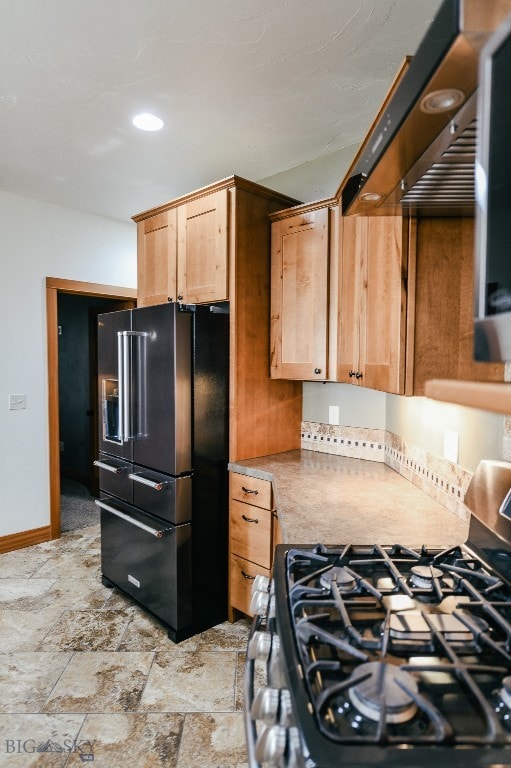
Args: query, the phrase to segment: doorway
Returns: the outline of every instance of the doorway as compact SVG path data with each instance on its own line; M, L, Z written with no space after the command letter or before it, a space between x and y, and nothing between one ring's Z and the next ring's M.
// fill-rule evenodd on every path
M47 306L49 408L50 494L50 526L52 539L61 535L61 477L67 477L71 482L78 481L93 495L97 493L97 481L90 469L97 440L96 340L95 336L97 313L136 307L136 291L132 289L53 278L46 278Z

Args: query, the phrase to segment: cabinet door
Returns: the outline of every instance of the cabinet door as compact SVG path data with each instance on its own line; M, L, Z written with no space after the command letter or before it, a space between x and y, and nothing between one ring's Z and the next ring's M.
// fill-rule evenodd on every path
M395 216L369 217L364 221L367 228L365 270L365 278L362 283L362 298L360 370L364 376L358 381L367 387L395 394L402 394L404 389L406 329L406 261L407 253L403 251L403 218Z
M328 222L329 212L327 207L274 222L272 226L271 326L271 377L276 378L314 380L327 378L328 319L328 267L329 249Z
M359 383L360 379L356 377L356 373L360 373L360 331L362 280L366 270L365 263L367 248L367 229L364 218L359 217L343 217L342 221L340 259L340 287L339 334L337 376L338 382Z
M138 295L137 300L137 306L147 306L161 303L176 299L176 209L171 209L139 222L137 228Z
M215 301L223 301L228 299L228 190L224 189L178 206L178 300L190 303L205 303Z
M386 216L382 217L345 217L343 221L341 264L340 333L337 380L396 394L404 392L405 357L406 343L406 253L403 248L403 223L401 217Z

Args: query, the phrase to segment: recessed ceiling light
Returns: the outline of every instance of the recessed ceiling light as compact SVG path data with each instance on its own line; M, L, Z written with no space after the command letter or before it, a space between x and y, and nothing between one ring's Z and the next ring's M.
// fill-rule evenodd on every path
M164 125L163 120L154 115L150 113L142 113L135 116L132 120L134 126L141 130L148 131L156 131L161 129Z

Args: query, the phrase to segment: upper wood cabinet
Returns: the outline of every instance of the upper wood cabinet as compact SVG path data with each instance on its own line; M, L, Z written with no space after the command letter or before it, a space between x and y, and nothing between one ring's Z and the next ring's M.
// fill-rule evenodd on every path
M177 231L178 235L177 254L177 300L192 303L201 303L228 300L228 189L221 190L185 203L177 208Z
M343 217L340 234L339 265L339 297L340 315L336 380L396 394L404 394L405 379L406 325L408 261L407 229L401 217L390 216L386 217Z
M137 230L138 306L145 306L162 303L175 298L176 294L177 243L176 239L177 227L176 209L171 209L149 217L138 223Z
M223 188L163 211L138 221L137 227L138 273L138 305L143 306L170 301L177 301L189 303L205 303L228 300L228 188Z
M317 210L310 210L272 222L271 329L271 377L284 378L305 380L324 379L328 377L329 238L329 210L327 206Z
M138 227L139 305L165 302L169 299L191 304L229 301L230 324L229 421L229 459L233 461L299 448L302 407L301 385L296 382L271 379L269 373L270 343L270 215L297 202L290 198L236 176L233 176L134 217Z
M475 362L473 358L474 254L474 232L475 226L473 218L427 218L412 221L411 247L415 249L415 274L410 286L411 301L408 316L408 345L406 371L406 394L425 395L425 384L428 379L460 379L491 382L504 381L504 364Z

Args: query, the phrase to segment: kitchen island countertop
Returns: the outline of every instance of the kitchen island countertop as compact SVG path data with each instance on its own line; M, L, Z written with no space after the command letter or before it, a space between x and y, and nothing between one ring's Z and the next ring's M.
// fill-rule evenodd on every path
M296 450L283 453L230 463L228 468L235 472L271 481L273 485L275 503L284 542L292 544L328 543L332 545L353 543L358 544L384 544L401 543L409 546L428 545L447 545L465 542L468 531L468 522L462 520L384 463L344 457L304 450Z

